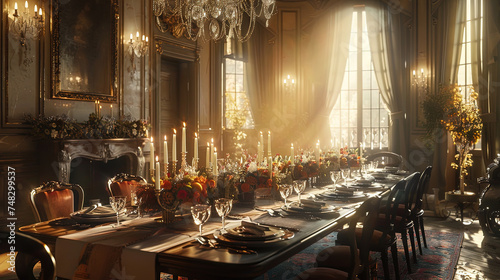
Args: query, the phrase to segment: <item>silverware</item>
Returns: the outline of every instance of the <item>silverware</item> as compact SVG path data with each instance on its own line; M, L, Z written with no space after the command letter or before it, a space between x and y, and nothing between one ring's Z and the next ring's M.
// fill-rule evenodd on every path
M300 231L300 229L292 227L282 226L279 225L266 223L254 222L255 223L259 225L265 226L269 226L273 227L287 230L291 231L296 232Z
M272 209L268 209L254 208L256 210L266 212L271 216L274 217L284 217L282 213L278 211Z
M214 239L208 239L202 236L201 237L197 237L196 239L201 245L211 247L209 248L216 249L225 249L229 251L230 252L241 254L257 254L257 252L253 250L247 249L242 249L225 246L220 244Z

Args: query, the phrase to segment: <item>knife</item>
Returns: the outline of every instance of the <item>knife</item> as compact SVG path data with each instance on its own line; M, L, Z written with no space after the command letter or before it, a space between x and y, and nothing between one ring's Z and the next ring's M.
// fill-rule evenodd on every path
M263 226L268 226L283 229L291 231L296 232L300 231L300 229L292 227L283 226L272 224L256 222L254 221L253 223Z

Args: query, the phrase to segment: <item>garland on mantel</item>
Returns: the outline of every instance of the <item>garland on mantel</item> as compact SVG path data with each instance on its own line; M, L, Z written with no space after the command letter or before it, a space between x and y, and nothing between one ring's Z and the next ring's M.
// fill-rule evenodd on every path
M61 139L100 139L123 138L140 138L147 137L147 132L150 126L148 122L144 120L132 120L130 116L124 118L119 120L108 117L100 117L92 113L87 121L80 123L66 115L50 116L40 116L36 117L29 115L25 115L25 123L32 126L32 135L37 138L42 139L60 140Z

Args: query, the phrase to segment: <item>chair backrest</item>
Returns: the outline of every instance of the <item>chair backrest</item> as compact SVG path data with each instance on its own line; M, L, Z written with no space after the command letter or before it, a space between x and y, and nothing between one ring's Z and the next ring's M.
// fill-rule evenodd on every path
M367 161L378 162L378 166L376 167L386 167L386 166L402 168L404 163L403 158L401 155L391 152L376 152L378 153L371 154L367 156Z
M417 194L419 182L421 176L420 172L414 172L406 178L407 184L406 182L405 191L405 199L404 203L407 211L409 213L404 213L409 215L411 210L412 210L415 205Z
M20 232L16 232L16 239L15 249L17 253L15 261L15 268L18 279L37 279L34 275L34 265L40 261L41 267L40 280L48 280L55 279L56 273L55 260L48 246L39 240ZM8 242L10 233L2 230L0 233L0 253L10 253L11 247Z
M127 207L135 203L132 203L132 193L136 194L135 193L137 187L147 185L147 181L143 177L139 176L126 174L125 173L121 173L108 180L108 192L110 196L127 196Z
M391 239L395 239L394 226L396 223L399 212L400 214L399 205L404 204L405 198L406 193L405 192L407 182L404 178L403 180L401 180L393 186L385 202L386 206L382 208L384 210L384 214L385 220L383 224L383 228L377 228L383 232L382 238L379 238L380 242L385 243L388 235ZM379 245L385 245L384 243Z
M76 184L67 184L54 181L50 181L44 183L40 186L32 190L30 194L31 203L36 217L38 221L42 221L54 219L60 217L69 217L70 213L79 210L83 208L84 194L82 187Z
M361 238L356 246L359 250L359 254L360 266L355 273L359 274L364 269L364 275L368 275L369 267L370 250L370 246L376 223L377 223L381 200L379 197L371 197L364 202L356 211L355 215L357 219L352 220L358 220L362 219L363 227ZM351 221L350 227L356 228L356 221Z
M416 195L414 209L413 207L412 211L417 212L421 210L422 209L423 199L423 194L427 191L429 184L432 170L432 166L428 166L422 173L419 179L417 190L417 194Z

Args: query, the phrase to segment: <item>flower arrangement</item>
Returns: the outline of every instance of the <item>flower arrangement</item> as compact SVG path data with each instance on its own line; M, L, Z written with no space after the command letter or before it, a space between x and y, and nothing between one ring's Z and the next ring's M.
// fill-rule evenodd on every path
M165 204L173 206L177 204L191 203L194 204L207 202L207 200L213 200L216 195L216 184L213 179L209 179L203 176L194 177L186 176L184 178L176 182L166 179L161 181L161 187L164 191L164 198Z
M470 151L480 138L483 125L479 114L479 110L476 103L478 95L475 91L473 87L468 88L470 92L468 101L464 98L460 86L454 85L441 86L438 94L428 94L423 103L424 115L426 119L425 126L430 133L434 133L436 129L441 127L450 133L459 153L455 155L456 162L451 164L452 168L459 169L460 186L460 190L463 195L465 186L464 179L467 174L468 176L467 168L473 165Z
M67 139L99 139L122 138L137 138L146 137L149 126L148 122L143 120L133 120L129 117L119 120L115 120L114 118L100 117L92 113L87 121L79 123L65 115L55 116L41 116L35 117L31 115L25 116L25 123L33 126L32 135L40 139L50 139L54 140Z
M308 161L306 162L302 162L296 165L295 166L294 168L292 177L295 179L306 179L312 177L318 176L320 167L318 163L315 161Z

